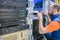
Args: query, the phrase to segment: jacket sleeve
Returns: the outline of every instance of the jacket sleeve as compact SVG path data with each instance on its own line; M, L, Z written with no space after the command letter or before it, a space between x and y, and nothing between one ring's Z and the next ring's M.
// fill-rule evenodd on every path
M49 32L53 32L56 31L60 29L60 24L59 26L60 23L56 21L54 21L52 22L44 28Z

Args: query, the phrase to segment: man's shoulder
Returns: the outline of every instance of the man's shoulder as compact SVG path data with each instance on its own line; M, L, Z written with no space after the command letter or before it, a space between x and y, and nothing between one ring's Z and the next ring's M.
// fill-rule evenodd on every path
M60 22L60 16L55 19L53 20L59 22Z

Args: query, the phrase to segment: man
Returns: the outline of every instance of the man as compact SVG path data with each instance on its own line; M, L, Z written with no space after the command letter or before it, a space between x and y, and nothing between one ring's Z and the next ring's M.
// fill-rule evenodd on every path
M53 15L52 20L52 22L48 16L46 17L49 18L50 22L46 27L43 27L43 19L42 14L43 16L42 12L41 12L37 14L39 19L39 33L41 34L52 33L52 40L60 40L60 14L58 12L60 9L60 7L57 5L52 5L54 6L50 6L49 10L49 14Z

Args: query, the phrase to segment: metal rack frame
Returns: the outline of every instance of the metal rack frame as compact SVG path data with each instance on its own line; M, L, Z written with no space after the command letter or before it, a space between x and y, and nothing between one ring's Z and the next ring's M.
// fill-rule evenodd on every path
M29 27L28 38L29 36L28 40L33 40L33 36L32 33L33 29L32 31L33 27L33 21L32 17L33 13L32 15L34 6L34 1L32 0L28 0L28 6L27 11L28 9L27 21L28 26L29 24Z

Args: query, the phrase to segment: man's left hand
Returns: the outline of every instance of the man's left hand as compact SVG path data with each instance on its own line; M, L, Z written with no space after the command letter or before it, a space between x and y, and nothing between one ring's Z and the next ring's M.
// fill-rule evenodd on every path
M41 12L39 13L37 13L37 14L40 21L43 17Z

